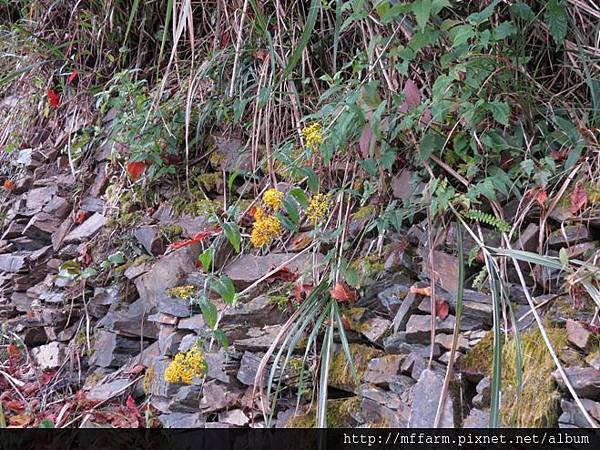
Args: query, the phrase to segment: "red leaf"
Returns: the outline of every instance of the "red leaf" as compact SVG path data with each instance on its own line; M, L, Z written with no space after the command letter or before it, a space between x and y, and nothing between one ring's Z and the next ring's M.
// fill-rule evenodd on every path
M129 162L127 165L127 171L131 179L134 181L138 180L146 170L146 164L143 162L138 162L140 161L136 162Z
M69 84L71 83L77 78L78 74L77 70L75 70L68 76L67 80L67 84Z
M47 92L48 101L50 106L54 109L58 108L60 104L60 94L56 91L50 88Z
M439 319L443 320L448 316L449 312L449 306L448 302L442 299L437 298L435 302L435 309L436 315Z
M11 180L8 179L4 181L3 186L5 190L10 191L14 190L16 186L15 182Z
M90 214L88 211L81 210L76 213L74 218L74 222L79 225L89 218Z
M11 410L17 412L23 411L25 409L25 405L19 400L11 400L3 402L3 408Z
M294 287L294 299L299 303L305 300L313 289L313 286L310 284L305 284L299 283L301 284L296 284Z
M209 230L204 230L196 234L190 239L173 243L168 246L168 250L174 250L194 244L202 242L206 237L214 235L220 233L213 229Z
M403 89L404 97L404 101L400 108L400 112L406 113L417 106L421 103L421 94L415 82L410 79L408 79L405 84Z
M582 187L581 183L577 183L573 191L570 195L571 208L571 213L574 215L583 207L585 206L588 200L588 196L586 190Z
M288 282L292 282L297 279L299 275L297 270L295 271L290 270L288 267L284 267L269 277L265 280L268 284L277 281Z
M17 345L13 344L9 344L8 347L8 353L10 358L17 358L21 355L20 350Z
M548 196L545 190L541 189L537 192L536 199L537 203L538 202L540 206L544 206L548 198Z
M356 291L352 290L346 283L342 281L343 282L338 282L330 292L331 297L341 302L347 302L354 303L357 299L357 295Z
M141 420L141 416L137 406L134 399L133 399L131 395L129 395L126 401L126 406L129 411L137 420Z
M359 141L359 147L361 154L364 159L367 159L369 156L370 145L372 137L372 131L368 123L363 129Z

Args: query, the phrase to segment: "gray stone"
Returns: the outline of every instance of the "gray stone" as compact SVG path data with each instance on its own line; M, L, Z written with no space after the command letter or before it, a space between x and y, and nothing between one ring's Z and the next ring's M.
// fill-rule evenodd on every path
M558 419L559 423L573 425L582 428L589 428L591 425L586 418L576 403L562 398L561 403L561 408L563 412ZM581 399L584 408L595 422L597 428L600 424L600 403L587 399Z
M430 339L431 331L431 315L412 315L409 320L406 327L406 334L407 342L412 343L426 343ZM455 325L455 319L453 315L449 315L443 320L436 318L436 333L452 333Z
M397 410L401 408L403 403L399 395L394 393L377 387L370 384L362 384L358 390L359 395L377 402L378 403L391 409Z
M588 355L585 359L586 363L595 369L599 371L600 371L600 350L596 350L596 351Z
M186 330L190 330L195 332L199 334L209 332L208 328L205 323L202 314L194 314L192 316L180 319L178 323L178 328Z
M200 413L179 413L175 412L169 414L159 415L158 418L164 428L205 428L206 423L206 419L204 415Z
M205 360L208 366L208 371L206 377L208 379L214 379L220 381L224 383L231 383L231 378L228 372L228 356L223 349L216 352L205 352Z
M186 334L182 339L179 345L178 351L184 353L191 349L196 344L198 340L198 336L194 334Z
M64 363L65 357L65 345L58 342L51 342L51 343L31 349L31 355L41 370L46 370L58 368Z
M106 224L107 220L103 215L99 213L95 213L84 222L73 230L65 237L64 242L66 243L86 241L90 238L96 233Z
M177 412L183 412L192 413L198 411L203 389L203 385L186 385L178 388L176 394L172 397L172 401L169 407L170 411Z
M203 396L200 403L201 410L205 413L211 413L237 407L244 392L232 385L221 384L215 381L208 381L204 383Z
M362 321L361 334L374 344L379 341L389 329L392 324L389 320L378 317L373 317Z
M435 342L439 344L443 349L450 350L453 344L453 334L436 333ZM457 346L456 350L461 351L466 351L470 348L469 346L469 342L461 333L458 336Z
M52 185L43 187L32 189L27 193L26 200L26 208L31 212L40 211L46 204L50 202L52 198L56 193L58 189L56 185Z
M579 396L595 400L600 398L600 371L590 367L581 368L577 367L565 368L566 375L575 391ZM555 380L563 390L566 390L566 386L557 369L551 374Z
M570 320L566 320L566 328L569 341L580 349L584 350L588 347L592 333L588 330L580 323L576 321Z
M367 370L364 375L364 381L369 383L387 385L390 377L399 373L402 362L404 358L402 355L385 355L381 357L373 359L368 363Z
M156 339L158 335L158 328L156 323L149 320L150 307L143 299L139 299L125 306L118 304L113 304L110 308L108 313L99 321L98 326L103 326L108 329L124 336L137 337L142 336L146 338Z
M187 333L181 331L177 331L173 328L167 331L166 330L166 325L160 328L162 329L159 332L159 345L160 353L164 355L171 356L177 353L179 348L180 344Z
M359 417L359 421L367 425L381 426L393 428L403 428L407 426L409 414L409 409L406 407L402 408L401 411L391 409L373 400L367 398L363 398L360 408Z
M436 414L443 387L444 378L432 370L426 369L421 374L420 378L415 386L412 410L409 422L409 428L431 428L434 424ZM447 396L443 409L439 426L443 428L454 428L454 423L453 400L452 394L449 390Z
M154 225L155 226L143 226L138 228L134 231L134 235L136 239L140 242L147 252L152 255L159 255L165 252L165 246L159 232L159 227Z
M377 298L380 308L376 308L376 312L380 309L391 317L395 316L404 301L408 300L404 308L407 311L402 314L406 315L408 311L410 311L413 305L414 299L414 295L412 302L409 296L409 286L402 284L394 284L386 288L377 294ZM394 320L394 326L396 326L396 320Z
M261 295L245 303L240 303L232 308L228 308L223 311L220 327L227 335L231 341L248 337L248 330L252 328L261 327L268 325L273 325L280 324L285 321L285 314L273 306L267 295Z
M28 252L17 252L19 253L5 254L0 254L0 272L18 273L26 269L27 265L27 258L30 253Z
M219 413L219 422L226 423L231 425L240 427L248 425L250 421L249 417L240 409L236 409L227 411Z
M90 359L90 364L102 367L119 367L126 364L131 358L142 350L140 339L135 339L127 338L105 330L100 330L95 333L94 346L94 352ZM145 341L144 347L149 344Z
M416 295L410 292L402 301L393 320L394 332L405 331L407 323L411 314L416 310L419 303L416 298Z
M167 382L164 378L164 373L166 369L171 363L171 359L160 355L153 360L149 368L151 375L148 388L149 392L146 393L159 397L171 398L178 392L182 385ZM196 385L195 381L192 385Z
M246 351L243 355L240 363L240 367L237 374L237 379L242 383L249 386L254 386L255 382L255 378L258 371L258 368L262 359L262 356L257 354Z
M477 395L473 397L472 401L473 405L479 408L484 408L490 406L491 394L491 385L489 377L485 377L477 384L476 389Z
M155 263L151 270L135 279L135 284L141 299L147 303L149 307L153 307L157 305L159 299L165 295L166 289L172 288L178 286L186 278L188 274L196 270L194 264L200 252L201 248L200 244L194 244L174 251L161 257L157 263Z
M158 303L157 308L158 312L169 315L182 318L183 317L189 317L191 314L191 306L189 300L170 296L165 293L164 295L158 295L157 298Z
M266 351L272 344L275 338L281 329L281 325L275 325L271 326L267 326L262 328L252 328L246 331L249 337L242 339L238 339L233 342L236 350L245 351L245 350L254 351Z
M433 251L433 269L435 273L435 277L436 283L449 293L457 292L458 288L458 260L456 256L440 251ZM422 269L423 275L427 278L431 279L429 272L430 263L428 261L429 257L429 253L427 250L423 250L422 254L423 260Z
M311 269L313 264L313 255L309 253L304 254L291 261L289 260L296 255L292 253L272 253L263 256L248 254L243 255L225 267L224 273L232 280L238 289L244 289L263 277L276 268L283 265L293 272L303 273L310 278ZM316 264L319 265L324 257L318 253L316 259Z
M571 246L591 239L591 235L586 225L580 224L562 227L551 233L547 241L550 246Z
M97 385L90 389L88 393L86 394L86 398L93 401L105 401L116 396L120 394L130 385L130 381L127 379L117 379L105 383L101 382Z
M482 410L474 408L470 411L468 416L464 419L463 424L463 428L488 428L490 421L490 414L489 410Z

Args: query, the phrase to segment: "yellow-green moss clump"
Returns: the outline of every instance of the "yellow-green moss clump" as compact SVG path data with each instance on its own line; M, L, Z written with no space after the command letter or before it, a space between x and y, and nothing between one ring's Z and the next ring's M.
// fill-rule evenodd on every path
M353 376L349 361L347 360L346 355L341 346L333 357L329 373L329 384L334 387L351 392L358 388ZM383 356L383 352L375 348L364 345L356 344L349 344L350 352L357 374L359 381L363 379L365 373L371 360Z
M375 217L377 212L376 206L371 204L372 205L367 205L359 209L353 214L352 215L352 219L357 220L363 220L367 219L367 220Z
M360 408L360 400L357 396L347 399L338 399L328 400L327 405L327 426L330 428L348 428L356 425L352 415L357 413ZM313 406L310 411L304 414L299 414L291 417L286 425L286 428L316 428L316 407Z
M522 383L520 395L517 395L516 360L517 350L514 337L507 340L503 346L501 369L502 373L502 380L501 384L502 400L500 413L502 425L528 428L533 427L550 427L556 424L560 395L550 374L555 370L554 362L544 342L539 329L533 328L521 333L520 340L522 359ZM461 359L461 370L468 375L492 376L493 334L490 332ZM567 335L565 329L547 325L546 331L555 349L560 352L567 344Z
M356 287L362 287L370 281L378 279L380 275L384 273L385 269L385 264L382 258L375 254L371 254L364 257L357 258L350 263L349 268L352 271L356 274Z
M516 375L516 347L514 339L509 340L503 349L501 418L503 425L527 428L532 427L538 428L551 427L556 425L560 395L551 374L555 369L555 364L544 342L539 329L535 328L521 334L521 349L523 364L521 396L517 396ZM551 326L547 326L546 331L554 349L559 351L567 345L567 334L565 329Z
M183 299L187 299L191 297L196 293L197 289L194 285L184 285L176 287L167 289L167 293L172 297Z
M169 225L162 226L160 230L163 236L170 242L171 242L181 237L185 230L180 225L176 224L169 224Z

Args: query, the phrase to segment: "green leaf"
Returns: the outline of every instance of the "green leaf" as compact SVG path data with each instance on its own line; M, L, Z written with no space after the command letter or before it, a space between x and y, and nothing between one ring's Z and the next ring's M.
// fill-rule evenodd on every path
M415 15L418 27L419 27L420 31L424 31L426 25L428 21L432 11L433 4L432 0L418 0L413 3L411 7L412 11Z
M493 31L494 39L498 41L498 40L502 40L511 35L515 33L517 30L513 23L509 21L501 22L497 27L495 27Z
M236 294L235 287L231 279L227 275L223 275L219 278L212 281L211 289L219 295L227 305L233 305L236 298Z
M39 428L55 428L54 424L51 420L47 419L45 419L40 421Z
M93 277L97 275L98 271L94 268L89 267L82 271L80 275L82 277L81 278L85 279Z
M205 297L202 297L198 303L202 313L205 322L209 329L213 329L216 325L217 321L218 313L216 306L209 300Z
M220 329L217 329L213 331L213 335L216 340L220 343L222 347L227 348L229 345L229 341L224 331Z
M562 44L567 33L568 27L568 20L564 2L560 0L548 0L544 13L544 20L555 43L559 45Z
M224 222L222 226L226 237L237 253L241 252L240 251L241 243L241 235L239 227L236 223Z
M290 220L296 225L299 223L300 217L299 212L297 206L298 205L294 197L289 194L284 197L283 203L287 214Z
M444 138L440 135L432 132L428 132L422 139L419 148L419 153L417 159L419 162L423 162L427 160L431 154L435 152L439 152L442 148L445 142Z
M509 107L505 102L497 101L487 102L487 108L491 113L494 119L499 123L503 125L508 125L509 115L510 112Z
M231 191L233 184L238 176L242 175L241 174L239 171L235 171L229 175L227 184L228 186L228 190Z
M113 254L112 254L107 258L109 262L116 266L126 263L125 262L124 254L119 251Z
M212 269L212 264L214 256L214 247L210 245L203 253L198 256L198 260L200 261L205 272L210 272Z
M520 1L510 6L510 11L514 16L527 21L532 21L536 17L531 8L525 3Z
M303 31L300 37L298 44L288 62L283 74L283 79L286 79L291 73L299 61L312 35L318 14L321 8L321 0L312 0L308 16L306 21L303 27Z
M306 207L308 205L308 201L305 191L298 187L295 187L289 191L288 195L293 196L298 202L302 207Z
M475 35L475 32L472 25L466 24L460 25L455 27L450 30L450 34L452 38L453 42L452 46L455 48L465 44Z
M569 259L567 251L565 247L562 247L559 251L559 259L563 267L564 268L568 267L569 263Z

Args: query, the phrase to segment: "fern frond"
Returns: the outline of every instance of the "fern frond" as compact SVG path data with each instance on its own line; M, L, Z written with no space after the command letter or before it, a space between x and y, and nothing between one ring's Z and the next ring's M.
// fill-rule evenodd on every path
M463 213L463 215L465 218L473 220L484 223L502 232L506 233L510 231L511 227L508 223L503 220L496 217L491 214L478 210L469 210Z

